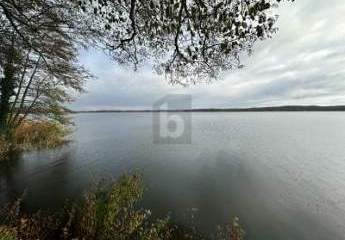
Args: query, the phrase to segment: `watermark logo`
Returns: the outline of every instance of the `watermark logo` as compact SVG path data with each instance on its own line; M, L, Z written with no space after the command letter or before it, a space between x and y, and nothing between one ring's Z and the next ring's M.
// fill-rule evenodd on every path
M171 94L173 95L168 95L158 100L153 106L153 143L158 144L191 144L191 111L190 113L192 102L190 95L175 94Z

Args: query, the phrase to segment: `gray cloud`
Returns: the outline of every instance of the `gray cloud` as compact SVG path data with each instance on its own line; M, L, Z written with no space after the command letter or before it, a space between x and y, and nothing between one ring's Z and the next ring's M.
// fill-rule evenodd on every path
M236 107L293 104L318 104L322 105L335 104L345 104L345 1L341 0L299 0L294 3L285 3L278 11L280 16L278 25L280 30L273 38L259 43L255 46L254 53L251 57L244 56L243 63L247 66L243 69L225 73L222 79L211 84L201 84L187 88L169 85L164 78L153 73L150 67L146 66L135 73L129 68L117 65L100 52L92 51L82 51L80 58L82 63L98 78L90 81L86 84L87 93L82 95L71 107L75 109L127 109L150 108L157 99L169 93L184 93L191 94L193 98L193 107Z

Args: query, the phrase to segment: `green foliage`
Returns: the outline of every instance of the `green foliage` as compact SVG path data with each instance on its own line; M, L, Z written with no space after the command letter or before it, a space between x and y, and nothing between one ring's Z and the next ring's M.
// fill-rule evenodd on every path
M77 236L83 236L84 239L102 239L106 240L119 239L167 239L170 235L169 218L154 221L150 219L151 213L149 210L136 209L136 203L143 197L143 185L141 177L137 175L126 175L119 178L115 183L110 186L98 185L95 190L91 191L86 194L84 204L75 223L78 227Z

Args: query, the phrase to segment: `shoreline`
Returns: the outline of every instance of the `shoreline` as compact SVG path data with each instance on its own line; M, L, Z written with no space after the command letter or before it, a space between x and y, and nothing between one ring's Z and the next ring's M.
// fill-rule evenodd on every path
M345 106L279 106L275 107L264 107L242 108L205 108L187 109L155 110L151 109L135 110L86 110L80 111L68 110L68 112L73 114L86 113L134 113L167 112L345 112Z

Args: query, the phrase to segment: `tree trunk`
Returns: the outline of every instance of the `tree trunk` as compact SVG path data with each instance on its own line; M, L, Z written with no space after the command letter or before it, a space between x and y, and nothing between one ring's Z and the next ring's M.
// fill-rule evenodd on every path
M10 111L10 100L13 95L14 95L15 91L15 74L14 57L14 53L9 53L7 56L7 61L4 66L3 70L4 76L1 80L0 85L0 94L1 92L0 101L0 134L4 136L6 138L8 137L10 132L10 128L8 125L8 118Z

